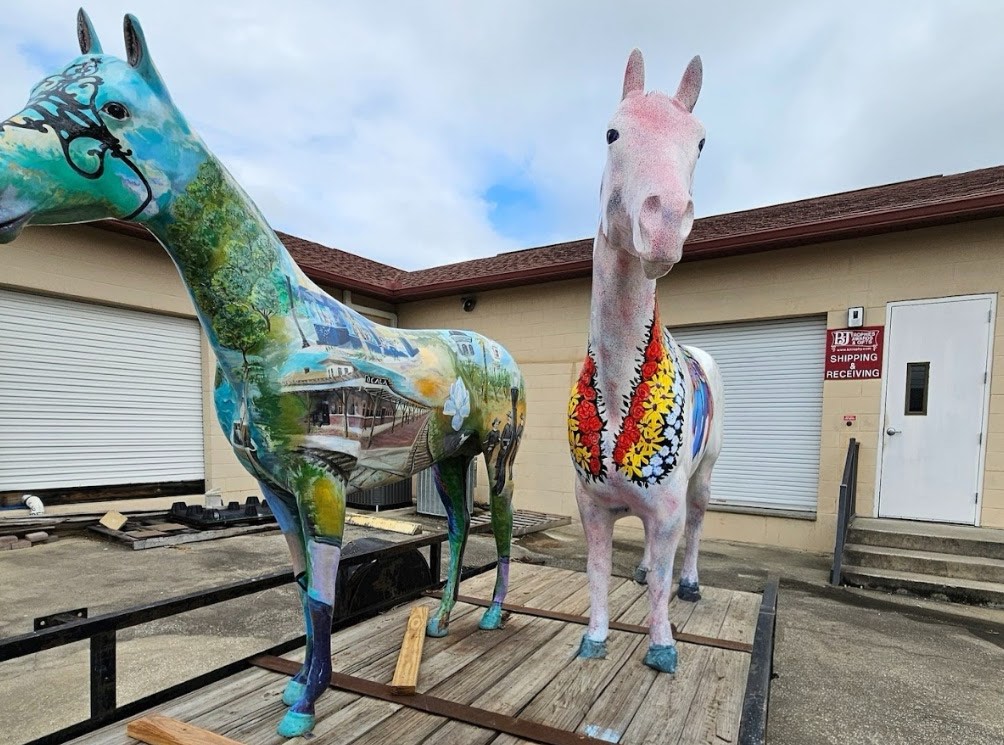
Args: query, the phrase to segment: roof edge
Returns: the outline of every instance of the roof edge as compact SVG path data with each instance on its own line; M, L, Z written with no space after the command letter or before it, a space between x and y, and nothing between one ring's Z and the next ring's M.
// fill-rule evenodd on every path
M943 201L854 214L757 231L686 242L682 258L684 262L740 255L920 228L1004 216L1004 191L947 199ZM384 285L377 285L329 270L298 262L305 273L313 280L363 294L385 302L400 303L473 292L587 277L591 272L591 257L470 279L450 280L407 286L400 281L402 276L422 273L403 270ZM84 223L88 226L154 242L154 236L141 226L112 219ZM592 238L554 244L584 250L592 243Z

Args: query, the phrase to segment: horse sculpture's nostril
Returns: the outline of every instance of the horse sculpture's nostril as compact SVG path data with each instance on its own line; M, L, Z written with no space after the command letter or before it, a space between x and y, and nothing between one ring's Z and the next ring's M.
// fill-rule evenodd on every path
M661 210L661 201L658 195L652 195L645 199L642 205L642 213L659 213Z

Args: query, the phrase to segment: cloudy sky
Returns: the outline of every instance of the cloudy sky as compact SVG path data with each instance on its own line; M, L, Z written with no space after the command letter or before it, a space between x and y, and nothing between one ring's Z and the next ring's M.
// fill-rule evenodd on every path
M846 3L725 0L713 3L625 0L538 0L327 2L320 0L170 0L91 0L86 5L107 53L122 55L121 17L126 11L138 14L158 66L176 102L217 155L252 195L275 228L404 268L418 268L594 235L607 120L618 102L626 56L635 45L645 54L648 88L673 92L691 55L702 55L705 85L695 111L709 132L695 180L695 207L698 217L930 175L1004 164L1003 3L986 0L880 0ZM0 101L3 117L20 108L32 83L76 56L75 0L8 3L0 20Z

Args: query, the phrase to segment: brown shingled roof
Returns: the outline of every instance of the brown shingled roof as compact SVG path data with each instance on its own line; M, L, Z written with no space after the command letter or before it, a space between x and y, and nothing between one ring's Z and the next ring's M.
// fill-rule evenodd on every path
M683 261L741 254L1004 215L1004 165L946 176L935 176L697 219L684 249ZM301 268L316 281L366 293L391 303L497 288L589 276L591 269L592 239L579 240L410 272L283 233L277 233ZM144 229L116 221L103 221L97 226L137 236L150 238Z

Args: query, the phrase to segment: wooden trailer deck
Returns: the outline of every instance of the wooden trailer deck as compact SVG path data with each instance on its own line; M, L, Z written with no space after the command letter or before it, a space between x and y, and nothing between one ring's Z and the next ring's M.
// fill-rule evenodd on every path
M317 701L317 722L311 738L317 743L368 745L423 743L514 743L531 741L412 708L407 701L431 697L487 711L579 734L578 742L663 743L737 743L751 657L751 653L679 641L680 665L676 675L657 674L642 664L648 637L634 631L611 630L606 660L582 660L575 657L584 625L514 612L500 631L486 632L476 629L483 608L462 602L455 608L447 638L425 640L417 687L418 697L401 696L399 703L331 688ZM172 717L250 745L287 743L275 731L285 709L280 698L287 676L256 667L163 705L150 712ZM409 612L416 603L434 607L436 600L426 597L336 633L332 640L334 671L386 685L393 676ZM672 600L670 617L681 632L753 645L761 603L761 595L706 587L701 601L695 604ZM508 603L577 616L589 612L586 574L548 567L513 564ZM628 580L613 577L610 595L611 618L626 624L644 624L649 610L646 589ZM77 745L134 745L126 732L127 719L73 741ZM488 572L463 582L461 595L489 598L495 573ZM302 650L287 657L302 660Z

